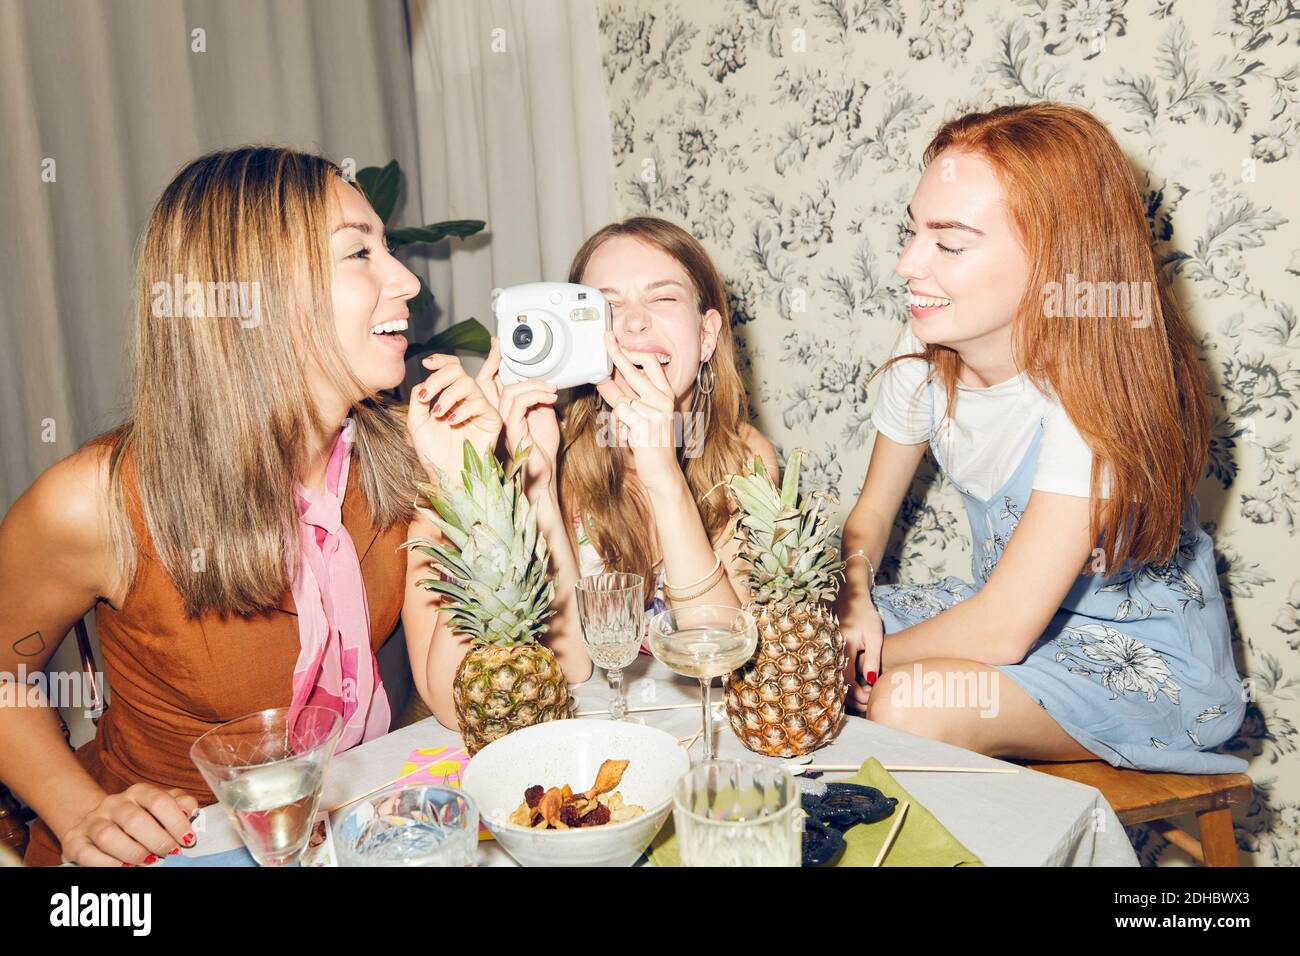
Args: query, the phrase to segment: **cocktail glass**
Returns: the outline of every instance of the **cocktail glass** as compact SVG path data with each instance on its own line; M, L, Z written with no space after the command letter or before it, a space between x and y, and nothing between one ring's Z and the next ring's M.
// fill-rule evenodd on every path
M729 673L748 661L757 647L757 629L753 618L747 611L727 606L700 604L666 610L652 617L649 630L649 645L654 656L676 673L698 678L701 686L702 723L705 762L714 758L711 727L710 690L712 679Z

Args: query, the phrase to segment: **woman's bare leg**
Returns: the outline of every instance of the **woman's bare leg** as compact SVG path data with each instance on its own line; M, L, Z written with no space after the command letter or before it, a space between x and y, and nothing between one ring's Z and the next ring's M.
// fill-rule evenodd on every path
M872 690L865 714L870 720L991 756L1053 761L1096 759L1095 755L1079 744L1035 701L1017 683L992 666L968 660L938 658L919 661L882 675Z

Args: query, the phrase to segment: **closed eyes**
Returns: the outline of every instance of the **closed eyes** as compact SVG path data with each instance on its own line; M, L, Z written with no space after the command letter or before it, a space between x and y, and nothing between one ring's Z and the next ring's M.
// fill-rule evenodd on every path
M936 247L948 255L960 255L967 250L963 248L951 248L946 246L941 243L936 242ZM902 229L908 240L914 238L916 234L915 230L908 226L904 225Z
M650 304L663 303L677 303L679 299L672 297L661 297L651 300L649 300ZM624 303L611 301L609 303L611 310L618 310L625 307Z

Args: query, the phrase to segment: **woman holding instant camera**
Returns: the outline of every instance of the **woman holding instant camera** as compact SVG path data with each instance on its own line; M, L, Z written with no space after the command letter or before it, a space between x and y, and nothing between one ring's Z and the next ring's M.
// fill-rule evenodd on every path
M779 472L773 445L748 423L748 400L736 367L725 289L718 271L699 242L685 230L660 218L636 217L604 227L584 242L571 263L569 281L598 289L609 303L613 328L604 335L614 374L597 384L579 387L560 421L555 408L558 388L543 380L502 383L500 342L496 341L477 381L502 414L509 449L532 446L524 467L526 493L537 506L540 526L552 551L563 555L553 631L579 634L573 585L580 576L614 569L642 576L649 609L704 603L738 606L748 594L739 577L731 509L722 484L728 475L748 471L757 455L774 477Z

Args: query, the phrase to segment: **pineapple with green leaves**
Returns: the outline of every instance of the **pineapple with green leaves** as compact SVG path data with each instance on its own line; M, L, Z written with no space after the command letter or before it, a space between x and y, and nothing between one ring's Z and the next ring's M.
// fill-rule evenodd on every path
M727 713L733 731L750 750L770 756L790 757L807 754L830 741L844 714L846 651L837 619L829 605L836 593L843 564L829 538L834 529L822 509L826 497L820 493L800 499L797 488L803 452L796 449L789 458L781 488L775 488L761 460L756 458L752 475L729 477L729 488L743 512L738 532L742 539L739 553L751 598L745 607L757 622L759 642L754 657L724 680Z
M552 651L538 642L550 614L555 585L548 577L548 548L538 529L535 512L523 494L519 472L527 450L515 454L508 474L490 451L481 458L467 441L461 483L443 480L437 485L418 485L434 509L416 509L442 531L443 542L420 536L403 544L428 556L438 577L422 579L417 584L446 597L442 610L450 615L452 630L470 637L472 644L455 673L453 688L456 713L467 752L473 754L493 740L528 725L572 716L573 706L564 675Z

